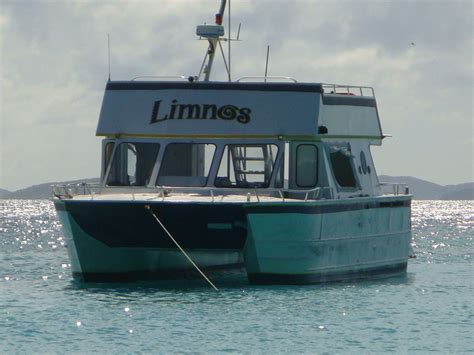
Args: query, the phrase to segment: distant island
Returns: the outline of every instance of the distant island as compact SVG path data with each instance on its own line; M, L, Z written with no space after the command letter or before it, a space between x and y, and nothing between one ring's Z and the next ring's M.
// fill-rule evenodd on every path
M454 185L445 185L445 186L437 184L424 180L408 176L395 176L379 175L379 182L398 183L403 183L409 186L410 193L414 195L414 199L421 200L474 200L474 182L472 182Z
M408 176L393 176L381 175L379 178L380 182L397 183L403 183L409 185L410 193L414 195L414 199L421 200L474 200L474 182L454 185L448 185L444 186L420 179ZM53 182L36 185L12 192L4 189L0 189L0 199L50 199L52 196L51 189L51 185L58 184L72 184L84 182L89 183L99 183L99 178L84 179L60 182Z
M0 199L48 199L52 198L52 185L69 184L78 184L83 182L88 183L98 183L100 179L96 178L86 178L86 179L58 182L52 182L35 185L22 189L17 190L12 192L4 189L0 189Z

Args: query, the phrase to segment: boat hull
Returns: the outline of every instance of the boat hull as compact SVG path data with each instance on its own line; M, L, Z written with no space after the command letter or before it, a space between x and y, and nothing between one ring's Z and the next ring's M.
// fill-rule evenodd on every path
M149 279L164 279L190 277L195 275L193 266L177 248L145 207L149 205L178 242L201 269L227 269L242 266L243 262L242 251L246 236L245 215L241 206L234 204L198 204L153 202L135 201L112 202L94 201L55 200L55 205L65 236L73 277L83 281L127 281Z
M411 248L410 196L394 197L366 198L298 203L251 204L246 206L248 229L248 236L244 251L245 264L250 282L260 284L298 284L345 280L405 272Z

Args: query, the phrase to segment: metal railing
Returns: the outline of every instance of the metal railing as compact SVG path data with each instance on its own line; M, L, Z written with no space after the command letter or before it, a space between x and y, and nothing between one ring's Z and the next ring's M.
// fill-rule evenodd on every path
M52 190L52 194L56 197L60 199L68 198L72 198L79 195L92 195L96 194L95 189L99 189L102 187L98 184L92 184L83 182L85 183L69 184L51 185Z
M345 85L331 84L323 83L322 86L326 94L354 95L368 97L375 97L374 89L372 87L358 86Z
M410 194L408 185L404 183L394 183L383 182L379 183L379 185L380 189L381 187L382 192L387 188L391 188L391 193L394 195L408 195Z
M374 89L371 87L363 86L345 85L335 84L323 83L321 84L325 94L352 95L366 97L375 97ZM295 78L288 76L244 76L236 80L236 82L249 81L261 81L265 82L270 81L281 81L285 80L290 81L294 83L299 83ZM181 75L146 75L142 76L138 76L131 79L132 82L138 79L162 79L169 80L174 79L189 80L189 77ZM194 81L196 79L193 77Z
M262 80L265 82L269 80L286 80L291 81L295 83L299 82L294 78L287 76L245 76L236 80L236 82L240 82L246 80L253 80L255 81L257 79Z
M138 79L182 79L187 80L188 78L188 77L181 75L162 76L150 75L146 75L144 76L138 76L131 79L131 81L134 81Z
M52 192L55 197L59 199L70 199L76 196L90 196L91 201L97 196L112 194L129 194L134 201L137 194L149 194L156 195L146 200L154 200L157 198L164 200L174 194L197 194L203 196L209 196L212 202L223 201L226 196L235 195L246 196L247 202L250 202L252 195L258 202L265 197L279 197L283 202L286 199L295 199L307 201L326 199L333 199L334 195L331 187L321 187L305 190L270 188L229 188L207 187L170 187L160 186L154 187L112 186L101 186L97 184L80 183L76 184L52 185ZM297 199L298 195L302 196Z

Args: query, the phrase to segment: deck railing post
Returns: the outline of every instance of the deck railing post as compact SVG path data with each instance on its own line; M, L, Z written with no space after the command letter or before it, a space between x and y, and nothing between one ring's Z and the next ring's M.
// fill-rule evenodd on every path
M278 191L281 198L283 202L285 201L284 196L281 190L279 189Z
M254 190L255 195L257 199L257 202L260 202L259 196L258 195L256 187Z

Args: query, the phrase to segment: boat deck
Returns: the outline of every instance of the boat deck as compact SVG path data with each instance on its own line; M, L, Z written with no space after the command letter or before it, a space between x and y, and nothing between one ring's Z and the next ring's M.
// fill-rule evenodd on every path
M335 198L330 187L319 187L307 190L281 189L277 188L257 189L248 189L194 188L173 187L147 188L103 187L84 184L75 185L59 185L53 186L54 198L77 201L134 201L151 202L202 203L274 203L289 202L296 203L307 202L334 203L334 201L344 201L348 203L364 200L383 199L389 199L402 196L410 196L407 189L402 188L401 184L387 184L392 192L374 196L356 194L345 198Z
M205 203L214 202L240 203L247 202L279 202L283 201L294 202L301 202L301 199L289 198L283 198L279 196L267 196L248 192L247 194L237 194L233 193L227 194L221 194L207 195L195 193L173 193L168 195L164 195L160 193L121 193L76 195L71 198L75 200L113 201L157 201L180 202L201 202Z
M283 203L294 203L317 202L323 204L344 203L357 203L361 201L380 200L391 200L395 198L405 197L406 199L410 199L411 195L386 194L378 196L338 199L291 198L276 196L261 195L253 193L243 194L232 194L206 195L195 193L174 193L164 196L158 193L112 193L110 194L97 194L77 195L66 199L71 201L99 201L118 202L122 201L153 202L191 203Z

